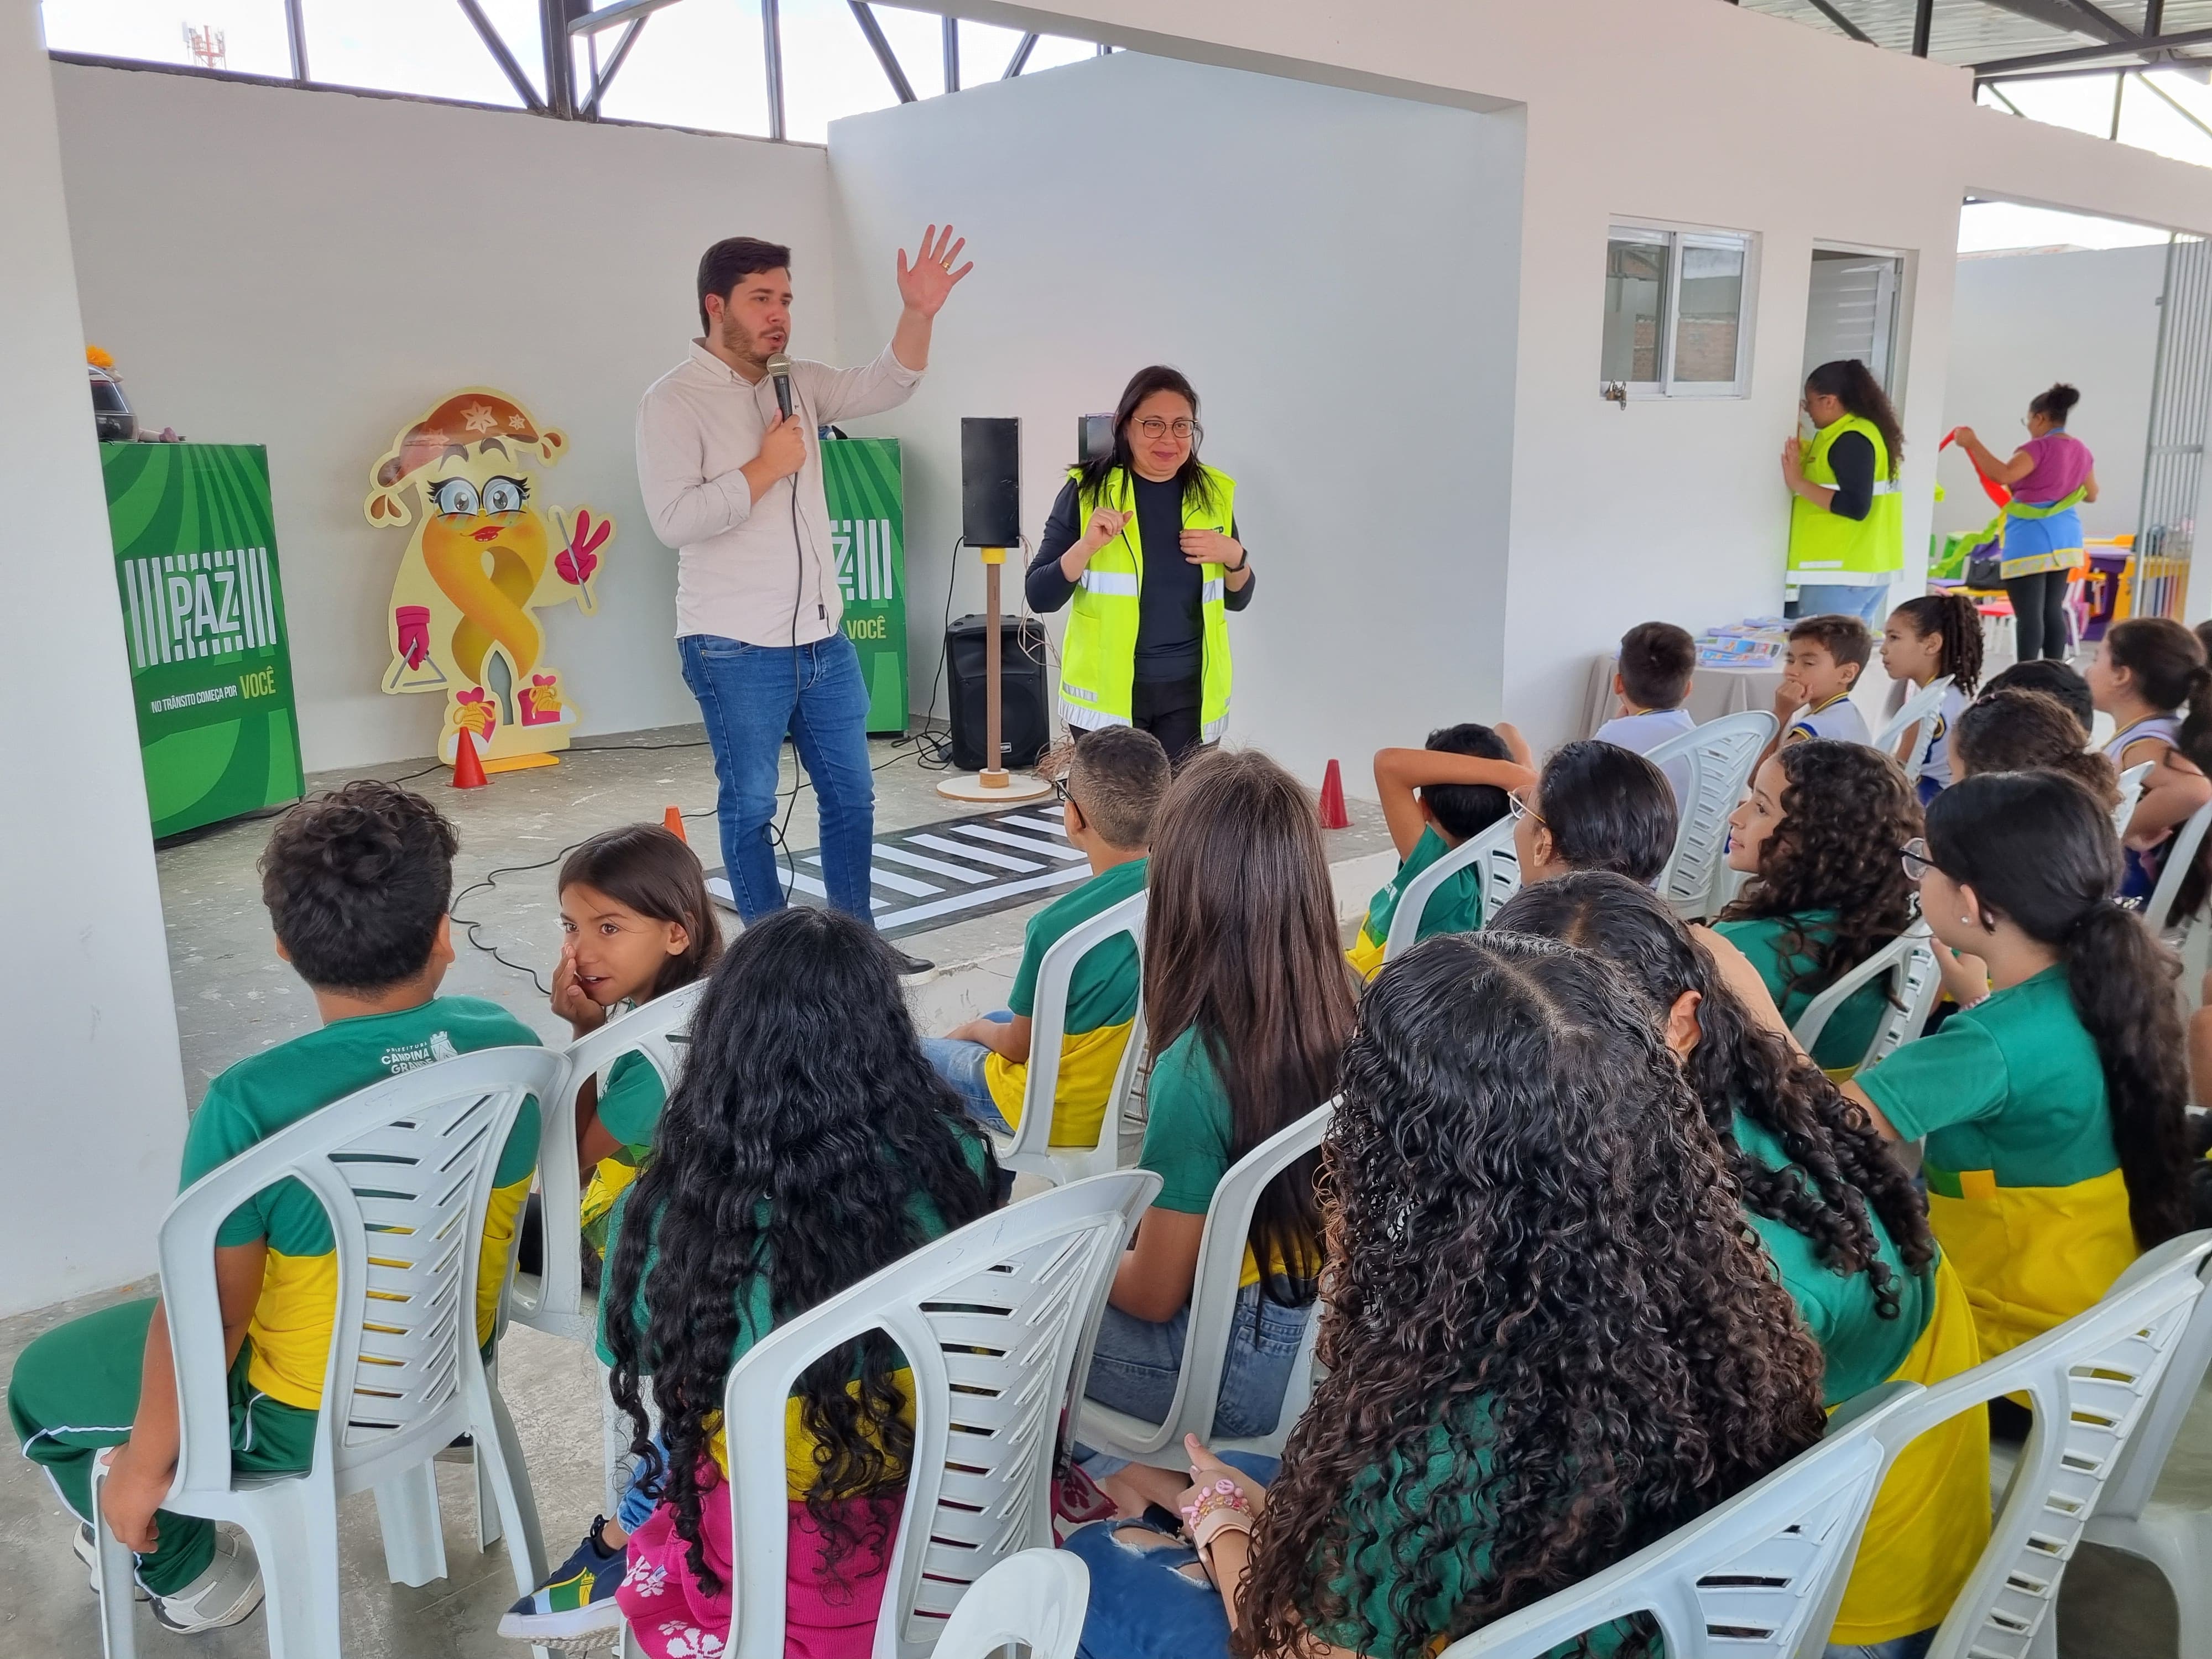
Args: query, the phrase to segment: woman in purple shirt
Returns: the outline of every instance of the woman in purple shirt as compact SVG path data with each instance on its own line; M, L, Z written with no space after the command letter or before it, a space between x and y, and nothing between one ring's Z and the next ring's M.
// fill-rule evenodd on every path
M1956 438L1984 477L2010 487L2013 499L2002 514L2002 574L2016 621L2018 661L2064 658L2069 647L2064 603L2072 575L2083 559L2083 534L2076 506L2099 498L2092 453L2065 430L2068 416L2081 397L2076 388L2061 382L2033 399L2026 423L2031 437L2008 461L1999 461L1968 427L1957 428Z

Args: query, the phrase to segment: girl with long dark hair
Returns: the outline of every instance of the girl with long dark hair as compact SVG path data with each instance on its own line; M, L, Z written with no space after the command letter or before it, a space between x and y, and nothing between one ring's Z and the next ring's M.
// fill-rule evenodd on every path
M1385 969L1368 992L1343 1066L1343 1096L1322 1151L1329 1262L1318 1355L1328 1369L1268 1486L1191 1446L1196 1484L1180 1499L1199 1558L1137 1528L1102 1522L1069 1538L1092 1573L1084 1650L1097 1659L1144 1654L1357 1655L1413 1659L1602 1570L1759 1478L1820 1437L1820 1353L1741 1218L1717 1141L1634 988L1590 951L1495 932L1431 938ZM1625 1620L1587 1638L1600 1652L1650 1653L1656 1632ZM1207 1570L1222 1595L1204 1597L1171 1576L1188 1564Z
M1950 732L1975 692L1984 658L1980 615L1970 597L1954 591L1908 599L1892 611L1880 644L1882 664L1893 679L1904 679L1915 692L1946 675L1951 680L1936 710L1911 726L1899 740L1897 757L1914 777L1923 806L1954 781Z
M1815 431L1810 441L1793 435L1783 446L1783 480L1792 495L1789 580L1798 588L1798 616L1849 614L1872 626L1893 576L1903 565L1903 517L1897 486L1904 447L1900 422L1881 385L1863 362L1853 359L1830 362L1814 368L1805 382L1802 408Z
M2090 1306L2136 1255L2188 1227L2185 1114L2189 1094L2173 957L2112 896L2119 877L2119 847L2107 814L2078 784L2048 772L1972 775L1942 793L1928 809L1925 839L1904 849L1904 862L1920 884L1922 912L1942 943L1986 963L1991 994L1858 1075L1845 1089L1889 1135L1926 1139L1923 1163L1933 1230L1969 1288L1985 1358L2004 1352Z
M1666 1043L1680 1058L1705 1120L1722 1145L1747 1218L1824 1352L1824 1399L1830 1407L1891 1379L1931 1385L1979 1363L1975 1324L1963 1284L1936 1249L1921 1194L1868 1121L1811 1063L1739 999L1711 951L1650 891L1609 873L1579 873L1525 890L1505 907L1493 925L1594 950L1634 981ZM1988 1417L1971 1410L1916 1442L1884 1480L1831 1639L1849 1650L1903 1659L1923 1650L1977 1561L1990 1529Z
M617 1597L635 1637L652 1659L719 1652L729 1636L732 1541L720 1410L730 1367L770 1330L990 1208L998 1174L988 1142L925 1058L899 988L897 958L873 929L838 912L792 908L750 926L725 955L694 1018L687 1066L663 1113L653 1152L617 1206L601 1315L600 1352L657 1508L629 1541L629 1570ZM880 1331L828 1353L804 1372L791 1398L789 1606L791 1650L860 1659L870 1652L913 1439L913 1384L904 1358ZM659 1437L651 1434L641 1391L649 1385L661 1419Z
M1254 578L1234 514L1235 480L1200 460L1199 398L1188 379L1170 367L1155 365L1139 371L1126 386L1113 417L1110 447L1073 467L1049 516L1025 580L1028 602L1041 613L1074 605L1060 659L1060 715L1078 731L1129 723L1153 733L1175 763L1222 735L1231 697L1232 673L1225 615L1249 605Z
M2191 630L2166 617L2138 617L2110 627L2085 675L2095 708L2111 716L2117 729L2103 751L2120 772L2148 762L2153 764L2123 836L2128 869L2121 896L2147 898L2162 872L2166 847L2174 830L2212 797L2212 681L2203 644Z
M1328 866L1310 799L1291 775L1257 751L1217 751L1192 761L1169 789L1154 824L1143 965L1145 1014L1155 1058L1146 1088L1147 1125L1139 1163L1164 1182L1115 1279L1085 1388L1090 1397L1152 1422L1164 1417L1178 1376L1206 1213L1223 1175L1246 1153L1324 1103L1334 1091L1338 1060L1354 1020L1355 979L1340 948ZM1314 1298L1322 1237L1310 1155L1271 1182L1255 1211L1214 1432L1243 1437L1273 1431ZM1085 1467L1121 1496L1166 1497L1152 1472L1094 1457Z
M1912 789L1894 760L1863 744L1815 738L1785 746L1761 764L1730 820L1727 866L1753 877L1715 926L1753 964L1785 1019L1794 1022L1820 993L1903 933L1913 919L1914 892L1892 850L1919 833L1921 815ZM1870 984L1837 1009L1815 1046L1815 1059L1824 1067L1848 1071L1864 1054L1887 1003L1883 988Z
M1547 759L1534 787L1519 790L1510 797L1516 848L1523 883L1534 883L1575 869L1607 869L1648 884L1657 880L1671 855L1678 831L1678 809L1674 791L1662 770L1644 756L1603 741L1587 740L1564 744Z
M2059 382L2032 398L2025 422L2029 436L2008 461L2000 461L1970 428L1958 427L1952 434L1985 479L2008 487L2011 498L1998 517L2002 531L2001 575L2014 614L2019 661L2064 658L2069 651L2065 599L2073 572L2085 562L2083 528L2076 507L2099 499L2094 457L2087 447L2067 432L2069 416L2081 398L2076 387Z

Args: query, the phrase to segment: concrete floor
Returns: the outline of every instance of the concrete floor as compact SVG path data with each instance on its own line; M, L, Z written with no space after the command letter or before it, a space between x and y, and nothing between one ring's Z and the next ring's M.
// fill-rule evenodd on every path
M158 854L189 1099L195 1107L211 1078L238 1058L307 1030L314 1017L309 995L274 955L252 866L270 828L260 819L227 825L166 848ZM599 740L556 767L499 776L483 792L453 793L434 773L416 782L456 823L462 842L456 873L461 888L507 867L553 863L573 842L613 823L658 820L672 803L686 813L695 846L714 864L713 769L696 726ZM503 1549L476 1553L468 1468L440 1466L450 1578L416 1590L386 1582L373 1506L366 1497L348 1501L340 1522L349 1652L364 1659L517 1659L525 1650L493 1633L500 1614L517 1594ZM501 1379L524 1449L551 1559L563 1556L601 1505L596 1369L581 1349L517 1326L504 1339ZM0 1456L0 1659L98 1659L100 1649L92 1597L70 1547L70 1526L50 1486L26 1461ZM550 868L516 869L456 906L479 940L517 968L464 945L447 988L501 1002L552 1042L566 1037L526 969L546 975L559 947ZM2089 1547L2070 1568L2058 1625L2064 1659L2151 1659L2176 1651L2174 1602L2154 1569ZM940 964L940 975L910 993L918 1023L932 1032L1003 1003L1031 907L969 920L902 943ZM1352 919L1394 865L1377 812L1354 801L1352 828L1328 836L1341 915ZM878 825L896 830L963 815L903 749L876 742ZM2168 1469L2161 1497L2199 1506L2212 1503L2212 1404L2202 1398ZM258 1614L236 1629L196 1638L175 1638L140 1616L137 1636L147 1659L173 1654L224 1659L266 1652L264 1625ZM130 1294L151 1294L151 1283L0 1321L0 1387L24 1346L51 1326ZM816 842L811 792L800 791L793 806L789 843L802 849ZM402 777L423 763L316 775L317 789L356 776Z

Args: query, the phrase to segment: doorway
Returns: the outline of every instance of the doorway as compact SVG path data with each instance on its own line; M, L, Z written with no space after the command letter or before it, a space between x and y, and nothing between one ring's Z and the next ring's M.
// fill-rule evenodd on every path
M1886 392L1895 398L1899 296L1903 289L1904 260L1902 254L1815 246L1813 256L1802 374L1826 362L1855 358L1866 363Z

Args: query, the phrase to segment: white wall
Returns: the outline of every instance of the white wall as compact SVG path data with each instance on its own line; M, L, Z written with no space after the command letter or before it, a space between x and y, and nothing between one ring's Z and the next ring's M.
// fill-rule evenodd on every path
M0 1135L16 1153L20 1177L10 1183L9 1221L16 1246L0 1285L0 1316L126 1281L152 1271L155 1224L172 1195L186 1116L167 956L101 480L93 432L52 94L35 5L9 0L0 13L0 486L9 503L9 605L22 621L0 666L0 690L9 713L0 748L9 787L0 804L0 857L20 969L0 1006L0 1047L9 1056L8 1087L0 1093Z
M699 253L718 237L751 233L793 246L801 352L835 356L825 158L821 149L655 129L574 125L506 112L58 64L52 70L85 329L113 354L141 416L198 439L268 445L306 763L312 769L428 755L442 714L436 696L383 696L389 587L405 533L370 528L362 514L369 472L400 429L453 387L482 382L507 391L570 440L570 452L545 474L545 500L611 512L617 524L591 618L566 605L547 612L548 660L562 668L587 732L618 731L696 719L672 648L674 556L653 538L636 492L632 431L637 398L698 333L693 285Z
M1253 607L1231 619L1237 674L1232 732L1312 775L1337 755L1357 787L1371 750L1452 720L1498 718L1506 526L1521 137L1518 120L1156 58L1121 54L834 124L830 142L843 270L840 337L856 356L889 332L897 296L873 269L878 248L948 217L969 237L977 268L940 317L929 378L913 402L876 424L907 441L908 606L917 696L926 695L940 648L950 544L958 533L958 418L964 415L1020 415L1024 424L1024 527L1035 540L1074 453L1076 416L1113 408L1129 374L1154 361L1181 367L1201 394L1206 457L1238 479L1237 516L1259 576ZM963 556L955 614L981 607L973 553ZM1108 145L1148 158L1139 174L1103 155Z
M1960 261L1942 430L1966 423L1999 456L2008 457L2027 436L2021 423L2030 398L2061 380L2079 387L2083 398L2069 427L2096 455L2100 500L2080 509L2087 537L2133 534L2137 522L2166 248L2154 245L2106 250L1978 257ZM1940 472L1948 495L1935 510L1938 533L1981 528L1994 513L1968 462L1955 447L1943 453Z
M1775 458L1793 425L1811 250L1815 239L1908 253L1905 392L1908 580L1917 579L1928 532L1948 349L1958 211L1968 191L2198 230L2212 230L2212 171L1972 106L1969 74L1710 0L1473 0L1445 7L1424 0L963 0L963 15L1160 53L1470 107L1523 106L1527 131L1515 379L1510 578L1504 593L1504 707L1540 744L1569 735L1589 660L1638 620L1662 616L1698 626L1779 605L1788 510ZM1617 410L1595 394L1605 226L1617 214L1759 231L1762 260L1750 399ZM1452 665L1435 660L1405 669L1409 691L1439 676L1399 717L1397 731L1445 715ZM1849 111L1869 113L1852 126L1849 167L1815 167L1825 126ZM1506 393L1502 383L1462 397L1462 416Z

